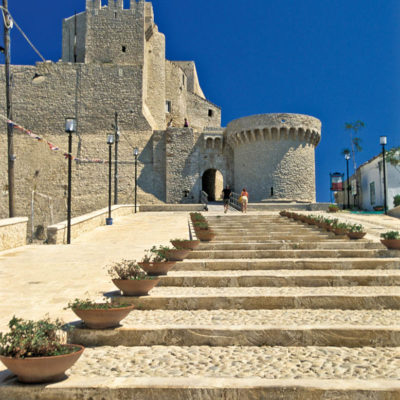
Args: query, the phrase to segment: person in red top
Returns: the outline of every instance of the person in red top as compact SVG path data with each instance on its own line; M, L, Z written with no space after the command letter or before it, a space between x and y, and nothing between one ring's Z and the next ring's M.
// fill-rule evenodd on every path
M241 193L241 198L242 202L241 203L242 209L242 213L246 213L247 212L247 208L249 197L249 195L245 188L244 187Z

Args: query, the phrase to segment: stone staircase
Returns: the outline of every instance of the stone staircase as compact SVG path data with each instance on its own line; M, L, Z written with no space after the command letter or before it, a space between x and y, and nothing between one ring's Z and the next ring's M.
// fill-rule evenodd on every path
M246 215L208 216L209 223L216 232L215 240L201 245L173 269L147 297L122 297L114 293L114 301L134 303L136 307L120 328L100 331L78 328L72 332L72 341L89 346L79 361L70 371L70 378L64 382L47 386L43 392L41 386L30 388L36 399L180 399L202 400L217 399L400 399L400 253L385 250L380 244L364 240L353 241L272 215Z

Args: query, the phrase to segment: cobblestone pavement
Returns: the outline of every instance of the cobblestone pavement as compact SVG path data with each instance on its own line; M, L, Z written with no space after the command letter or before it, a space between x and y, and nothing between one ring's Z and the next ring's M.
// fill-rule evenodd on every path
M299 310L228 310L220 309L218 310L154 310L150 311L146 310L134 310L123 322L123 326L128 327L151 326L227 326L231 327L236 326L289 326L312 325L351 325L374 326L400 326L400 310L359 310L318 310L301 309Z
M400 348L380 348L364 347L360 348L326 347L254 347L241 346L221 347L197 346L184 347L176 346L126 347L113 347L105 346L100 348L87 348L77 364L70 370L71 376L78 375L88 377L96 377L100 376L109 377L188 377L192 376L245 378L254 377L273 379L293 378L298 379L307 378L332 379L400 379Z

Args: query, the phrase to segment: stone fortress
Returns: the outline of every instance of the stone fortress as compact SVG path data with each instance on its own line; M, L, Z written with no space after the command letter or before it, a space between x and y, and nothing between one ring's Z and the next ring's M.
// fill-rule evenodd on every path
M321 121L310 116L294 114L266 114L240 118L229 123L226 128L221 127L221 109L205 98L199 83L194 61L171 61L165 59L165 38L155 25L152 3L141 0L131 0L129 9L124 9L123 0L111 0L104 6L100 0L86 0L86 10L65 20L63 26L62 59L58 62L39 63L35 66L12 66L13 84L13 121L66 150L68 137L64 130L65 117L77 118L77 132L73 140L73 156L90 160L73 162L73 216L79 215L107 206L108 164L94 163L90 159L108 159L107 135L114 132L114 115L118 112L118 126L120 131L118 172L119 180L119 203L132 203L134 194L134 172L133 149L139 147L138 170L138 202L195 203L200 202L201 190L207 192L211 200L218 198L223 185L229 184L237 193L246 186L252 203L268 199L286 199L309 202L315 202L315 173L314 150L320 141ZM17 215L30 216L31 198L35 198L35 223L45 226L66 219L67 162L61 153L15 130L15 155L16 207ZM7 159L0 157L1 190L0 218L7 217ZM1 155L7 154L6 139L0 142ZM0 99L5 111L5 93L1 90ZM1 133L6 137L6 123L1 125ZM0 75L1 85L6 83L3 71ZM189 122L189 128L183 128L185 117Z

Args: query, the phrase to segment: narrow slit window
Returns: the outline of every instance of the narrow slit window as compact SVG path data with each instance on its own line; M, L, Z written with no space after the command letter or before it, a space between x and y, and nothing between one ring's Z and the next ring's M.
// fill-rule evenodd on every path
M126 53L126 47L124 44L122 47L122 52L125 53Z
M208 111L208 116L211 117L213 116L213 111L214 110L210 109Z
M166 113L170 113L171 111L171 101L166 101L165 105L165 109Z

